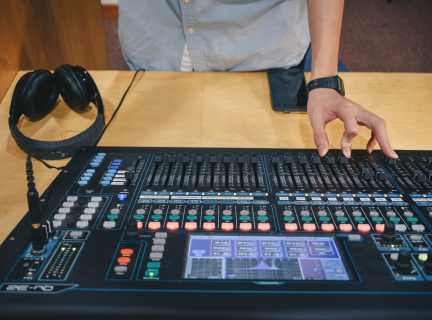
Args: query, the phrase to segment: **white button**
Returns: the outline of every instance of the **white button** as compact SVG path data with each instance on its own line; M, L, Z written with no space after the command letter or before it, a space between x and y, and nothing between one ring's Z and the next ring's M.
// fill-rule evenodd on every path
M222 212L224 216L228 216L232 215L232 211L230 210L223 210L223 212Z
M68 202L73 202L78 200L78 197L76 196L68 196L67 199Z
M279 197L279 201L280 200L284 201L289 200L289 197Z
M54 227L60 227L62 223L62 221L54 221L52 222L53 226Z
M318 211L318 216L327 216L327 212L322 210Z
M344 216L344 212L342 211L336 211L335 214L337 217L341 217Z
M81 231L71 231L70 234L71 237L81 237L83 234L83 232Z
M404 224L395 224L395 230L401 232L405 232L407 228Z
M343 198L343 201L351 201L351 202L355 201L354 198Z
M370 198L360 198L360 201L365 202L371 201L370 200Z
M352 214L354 217L359 217L363 214L359 211L353 211Z
M67 208L59 208L58 212L61 214L66 214L70 212L70 208L69 207Z
M94 214L95 212L95 208L85 208L84 211L85 214Z
M337 198L331 197L333 198L327 198L328 201L337 201Z
M405 217L413 217L413 213L409 211L405 211L404 214Z
M292 216L293 215L292 211L288 210L286 210L283 212L284 216Z
M387 214L388 217L395 217L396 215L396 213L392 211L388 211Z
M424 225L418 224L414 225L412 225L412 228L414 231L423 232L425 229Z
M299 201L306 201L306 198L304 197L296 197L296 200Z
M392 198L390 199L394 202L396 202L401 201L399 202L404 201L400 198Z
M393 253L390 255L390 259L396 261L397 261L398 257L398 253Z
M166 239L158 238L153 238L153 244L158 245L165 245L166 243Z
M193 28L189 28L188 31L188 33L192 34L193 32L194 34L194 29Z
M110 213L113 214L119 214L120 212L121 211L117 208L113 208L115 209L111 209Z
M205 214L208 215L212 216L216 213L214 212L216 211L209 209L205 211ZM241 212L240 213L241 215Z
M103 223L103 227L106 228L114 228L115 226L115 221L106 221Z
M64 214L55 214L54 217L55 220L62 220L66 218L66 215Z
M123 273L127 272L128 269L127 266L115 266L114 269L115 272L119 273Z
M88 227L88 221L77 221L76 226L80 228L84 228Z
M155 234L155 238L167 238L167 233L165 232L156 232Z
M301 216L309 216L310 214L308 211L304 210L302 211L301 212Z
M63 205L63 207L73 207L74 206L74 202L64 202Z
M89 208L94 208L99 206L99 202L89 202L88 205Z
M138 214L145 214L145 210L143 209L137 209L136 212Z
M385 202L388 200L385 198L375 198L375 201L381 202Z
M379 213L375 211L371 211L370 214L371 217L378 217L379 215Z
M349 234L348 237L349 240L352 241L359 241L361 240L361 236L357 234Z
M264 210L258 210L257 214L259 215L257 216L266 216L267 214L268 213Z
M320 201L323 199L319 197L311 197L311 200L314 201Z
M97 196L99 197L91 197L91 201L98 202L102 201L102 197Z
M151 251L156 252L163 252L164 250L164 245L154 245L151 247Z
M183 0L184 3L189 4L190 2L190 0Z
M90 214L82 214L80 217L81 220L90 220L92 219L92 215Z
M153 259L158 260L163 258L163 253L161 252L151 252L150 255L150 259Z

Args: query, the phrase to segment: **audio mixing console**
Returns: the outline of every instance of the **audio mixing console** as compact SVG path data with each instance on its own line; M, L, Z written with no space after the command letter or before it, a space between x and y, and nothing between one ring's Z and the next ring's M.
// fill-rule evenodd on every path
M432 222L432 151L398 151L399 159L387 159L379 152L370 155L363 151L354 151L351 159L332 149L323 159L312 150L149 148L88 148L79 151L40 198L44 250L32 250L30 219L26 215L0 247L0 318L120 318L206 318L379 319L432 319L432 313Z

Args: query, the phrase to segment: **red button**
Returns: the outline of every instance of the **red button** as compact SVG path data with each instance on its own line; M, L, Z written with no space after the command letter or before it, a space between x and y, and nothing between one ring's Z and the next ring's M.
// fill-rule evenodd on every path
M327 232L331 232L334 231L334 225L329 223L323 223L321 226L322 230Z
M186 222L185 225L185 229L188 230L193 230L197 229L197 223L195 222Z
M221 224L221 229L227 231L233 230L234 228L234 227L233 223L229 222L225 222Z
M121 249L121 254L124 255L132 255L133 253L133 249L125 248L123 249Z
M376 224L375 226L377 231L380 232L384 232L385 228L385 224Z
M286 223L285 225L285 229L288 231L294 232L292 231L297 231L298 227L297 224L293 223Z
M161 228L161 223L157 221L158 222L153 221L151 222L149 222L148 227L149 229L156 230Z
M305 231L312 232L316 230L316 225L312 223L305 223L304 225L303 223L303 228Z
M265 231L269 231L271 228L270 223L258 223L258 230Z
M369 224L358 224L358 226L357 226L359 231L364 232L368 232L372 229L371 228Z
M119 257L117 261L118 261L118 263L122 264L126 264L130 263L131 259L128 257Z
M340 224L339 227L341 231L348 232L352 231L352 225L350 224Z
M247 231L251 230L252 228L252 224L250 223L242 222L244 223L240 223L240 230Z
M215 223L213 222L205 222L203 225L203 229L208 230L214 230L215 228Z
M143 222L142 221L138 221L137 223L137 227L138 229L142 229L143 227Z
M171 230L175 230L179 228L179 223L177 222L168 222L166 228L167 226L167 229Z

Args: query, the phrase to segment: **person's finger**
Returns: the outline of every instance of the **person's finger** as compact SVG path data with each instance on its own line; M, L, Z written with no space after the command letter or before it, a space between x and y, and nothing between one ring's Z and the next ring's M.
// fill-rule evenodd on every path
M357 121L353 112L352 113L348 107L339 115L340 119L344 122L344 126L345 130L342 137L341 142L341 148L343 153L347 158L351 158L351 153L352 143L353 139L358 135L359 131Z
M322 157L326 155L329 149L329 142L328 137L326 133L325 128L326 123L322 119L311 119L311 125L313 129L314 135L314 141L318 151L319 155Z
M367 153L372 153L372 152L374 148L377 143L377 139L373 131L371 131L371 137L366 146L367 151L369 152Z

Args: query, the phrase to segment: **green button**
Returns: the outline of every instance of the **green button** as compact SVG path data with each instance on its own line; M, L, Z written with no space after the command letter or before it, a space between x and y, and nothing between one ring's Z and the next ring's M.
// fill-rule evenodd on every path
M158 277L159 275L159 270L146 270L145 273L145 277L149 277L151 278Z
M144 219L144 215L136 214L138 215L134 215L134 219L136 220L140 220Z
M348 220L348 218L346 217L337 217L337 221L340 222L347 222Z
M379 223L383 221L383 218L379 217L373 217L372 220L374 222Z
M307 222L309 222L313 220L312 217L310 217L304 216L303 218L302 216L302 221Z
M178 215L171 215L170 214L169 219L175 221L180 219L180 216Z
M208 221L212 221L215 220L215 216L206 216L205 215L204 220Z
M111 220L114 220L118 219L118 215L116 214L110 214L106 217Z
M400 218L396 217L390 217L389 220L391 222L396 223L400 222Z
M240 216L239 220L240 219L242 221L250 221L251 217L250 219L250 216Z
M421 262L425 262L428 258L428 254L426 253L423 253L419 254L418 258Z
M266 216L259 216L258 215L257 220L262 222L267 221L268 221L268 217Z
M353 219L357 222L364 222L365 220L365 218L363 217L356 217Z
M234 218L231 216L222 216L222 220L225 221L230 221Z
M147 264L147 268L150 269L160 269L161 265L161 262L148 262Z
M417 223L418 222L418 218L410 217L406 219L408 220L407 221L411 223Z
M284 221L289 222L291 222L295 220L295 217L291 216L286 216L285 218L284 216Z
M199 218L195 215L189 215L185 218L187 218L187 220L193 221L198 219Z
M320 216L319 221L324 222L329 222L331 219L328 217L321 217Z
M151 218L154 220L161 220L162 219L162 215L153 215Z

